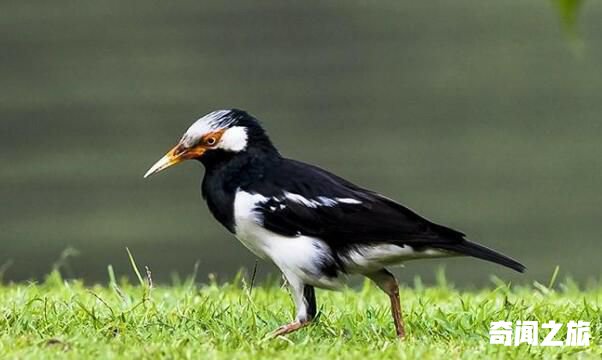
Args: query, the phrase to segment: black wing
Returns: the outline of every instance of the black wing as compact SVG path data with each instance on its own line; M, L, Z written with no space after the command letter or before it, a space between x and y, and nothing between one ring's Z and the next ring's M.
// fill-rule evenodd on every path
M263 226L272 231L286 236L305 235L319 238L326 241L336 252L362 245L389 243L400 245L408 245L418 251L429 248L435 248L478 257L505 265L520 271L525 268L513 260L484 247L465 240L462 232L431 222L398 203L381 195L357 186L320 168L291 160L287 160L268 177L272 182L259 191L262 195L272 189L267 201L259 205L263 218Z
M464 233L435 224L421 217L409 209L381 195L361 188L347 181L316 167L288 160L287 166L269 178L276 181L269 188L282 190L280 194L275 193L268 197L268 201L260 205L263 216L264 225L267 229L283 235L292 236L298 234L318 237L327 241L336 247L357 244L396 243L401 244L410 244L414 246L428 245L439 242L456 242L462 240ZM284 196L285 192L291 196Z

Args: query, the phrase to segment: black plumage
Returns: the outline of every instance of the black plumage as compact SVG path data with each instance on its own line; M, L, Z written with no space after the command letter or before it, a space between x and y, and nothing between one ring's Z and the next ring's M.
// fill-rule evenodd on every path
M466 255L497 263L521 272L525 270L524 266L511 258L465 239L465 233L435 223L420 216L413 211L386 197L356 185L321 168L281 156L257 120L242 110L228 110L210 113L192 126L175 149L167 155L169 161L163 159L149 171L149 175L179 161L178 156L197 159L202 162L206 170L202 183L202 194L216 219L239 238L254 238L258 248L265 247L268 255L283 271L293 286L298 283L298 295L301 300L296 306L305 308L297 320L298 325L290 324L279 333L293 331L315 316L316 308L313 286L321 286L321 277L333 279L351 272L358 272L357 258L362 259L363 253L382 246L392 246L396 249L410 249L413 258L426 257L432 249L443 255ZM318 254L308 264L316 263L317 269L311 271L277 258L296 257L279 250L279 254L270 253L269 245L261 244L261 236L271 238L279 235L282 243L290 239L309 239L316 248L300 252L299 256L313 256L308 254ZM401 313L395 316L395 300L397 286L392 275L382 265L376 268L368 267L364 270L358 270L375 281L391 296L394 316L398 335L403 336ZM250 236L242 232L237 221L246 221L248 217L256 228ZM236 209L246 202L252 200L247 218L241 218ZM185 157L186 150L196 155ZM403 259L394 259L397 263Z
M525 269L523 265L492 250L465 240L465 233L432 222L390 199L372 191L364 189L321 168L298 161L282 157L273 145L257 121L241 110L232 110L239 120L233 124L241 124L253 130L250 146L246 153L233 155L223 151L208 154L199 159L205 166L206 172L202 185L202 193L212 213L225 227L234 233L233 212L234 195L238 189L253 193L258 193L272 199L261 205L265 228L285 236L305 235L318 237L326 242L334 252L335 256L344 256L345 252L359 245L370 245L382 243L408 245L417 250L435 248L479 258L506 266L521 272ZM307 207L300 203L285 199L275 201L284 191L301 195L309 199L320 197L358 199L362 204L341 203L331 207L323 206L315 208ZM287 203L284 209L269 210L276 203Z

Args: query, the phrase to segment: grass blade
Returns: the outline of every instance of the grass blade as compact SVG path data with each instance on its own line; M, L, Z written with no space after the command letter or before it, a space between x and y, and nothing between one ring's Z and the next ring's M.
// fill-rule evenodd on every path
M126 247L126 251L127 251L130 262L131 265L138 279L141 286L143 286L146 284L145 283L137 266L134 258L128 247Z

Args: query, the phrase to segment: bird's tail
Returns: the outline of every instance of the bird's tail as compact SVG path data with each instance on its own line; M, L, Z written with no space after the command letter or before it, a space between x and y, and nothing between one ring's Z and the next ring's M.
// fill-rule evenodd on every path
M461 241L463 242L445 244L445 243L436 245L438 248L449 251L478 258L484 260L496 263L507 267L521 273L525 272L526 268L524 265L513 259L497 252L484 246L465 240Z

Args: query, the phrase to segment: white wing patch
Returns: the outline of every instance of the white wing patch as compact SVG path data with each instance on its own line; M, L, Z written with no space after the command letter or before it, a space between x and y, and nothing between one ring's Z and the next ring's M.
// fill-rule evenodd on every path
M284 200L286 199L310 208L316 208L320 206L333 207L340 203L349 204L361 204L361 201L350 198L331 198L323 196L319 196L314 199L308 199L298 194L288 192L284 192L284 196L278 196L269 198L257 193L250 193L238 190L235 203L235 215L248 220L252 220L258 224L263 224L263 218L259 210L261 206L271 201L273 201L267 209L272 212L285 209L287 206Z
M361 201L355 199L349 198L341 198L339 197L331 198L324 196L319 196L314 199L309 199L299 194L287 192L285 192L284 195L287 199L311 208L316 208L322 206L331 207L336 206L340 203L349 204L361 204Z
M362 202L356 199L350 198L336 198L336 201L340 202L338 203L353 204L361 204Z

